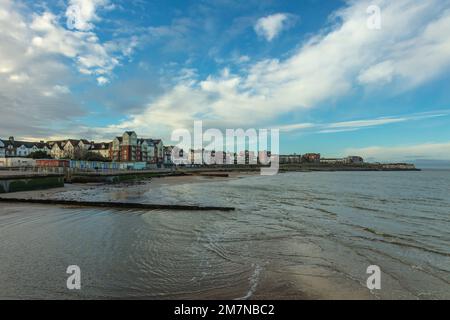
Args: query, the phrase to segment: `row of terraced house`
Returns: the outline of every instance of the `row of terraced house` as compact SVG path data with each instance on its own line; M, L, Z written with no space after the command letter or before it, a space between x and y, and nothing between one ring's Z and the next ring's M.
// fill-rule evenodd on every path
M134 131L127 131L121 136L115 137L113 141L98 143L84 139L67 139L63 140L32 142L15 140L13 136L3 140L0 138L0 158L27 157L36 152L41 152L55 159L78 159L89 153L97 154L106 160L117 162L143 162L159 164L164 162L165 156L165 148L161 139L148 139L138 138Z

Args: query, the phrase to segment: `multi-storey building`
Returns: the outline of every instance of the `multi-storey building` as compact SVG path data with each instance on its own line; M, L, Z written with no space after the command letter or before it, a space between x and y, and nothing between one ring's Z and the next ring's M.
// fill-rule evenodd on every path
M297 154L292 154L294 155L279 155L279 163L282 164L300 164L302 161L302 156Z
M164 145L161 139L145 139L148 149L148 154L147 158L149 163L160 164L164 162L165 153L164 152Z
M51 157L57 159L61 159L65 157L64 144L64 142L62 141L53 141L48 143L51 147L50 152Z
M138 161L147 162L148 160L148 144L146 140L137 138L137 134L133 131L127 131L120 137L116 137L111 144L110 151L110 157L113 161L122 162L134 162Z
M155 144L152 139L146 139L147 147L148 150L147 155L147 162L152 163L150 164L155 164L157 163L157 159L155 153Z
M358 156L347 156L349 157L341 158L322 158L320 159L320 163L329 164L362 164L364 163L364 159L362 157Z
M4 158L6 156L5 149L5 145L1 139L0 142L0 158Z
M183 149L180 148L175 146L164 146L164 157L163 161L164 165L184 164L188 161L183 161L184 153Z
M321 155L317 153L307 153L302 156L302 162L315 163L320 163Z
M97 143L84 139L70 139L35 143L33 142L15 141L13 136L6 140L0 140L0 158L9 157L25 157L34 152L42 151L56 159L83 159L89 152L93 152L113 161L120 162L138 162L163 163L165 154L162 139L139 139L134 131L127 131L121 136L115 138L111 143Z
M80 140L74 139L66 139L68 140L52 141L48 141L47 143L50 149L50 154L53 158L58 159L66 158L68 159L72 159L78 156L81 156L86 153L92 148L93 142L88 142L90 141L84 139Z
M93 153L95 153L101 156L106 159L110 159L111 155L110 149L111 145L111 143L106 143L102 142L104 143L93 143L91 148L89 151Z
M362 157L358 156L349 156L344 159L344 161L345 163L350 164L360 164L364 163L364 159Z
M0 140L0 157L26 157L35 152L39 151L44 152L48 154L50 153L50 149L47 144L42 141L37 143L36 142L16 141L12 136L7 140Z

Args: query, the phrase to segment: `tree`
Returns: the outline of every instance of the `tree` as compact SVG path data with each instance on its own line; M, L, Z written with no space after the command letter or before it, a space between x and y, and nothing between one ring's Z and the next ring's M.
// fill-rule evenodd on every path
M35 151L37 152L33 152L27 156L27 158L36 159L52 159L52 157L45 152L43 151Z
M109 159L108 159L97 153L93 152L87 152L83 160L89 161L93 161L108 162L111 160Z
M77 147L76 147L71 158L73 160L89 161L93 161L110 162L111 160L107 158L106 158L99 154L88 150Z
M75 147L74 152L73 150L73 155L70 157L74 160L87 160L86 157L88 153L88 151L79 147Z

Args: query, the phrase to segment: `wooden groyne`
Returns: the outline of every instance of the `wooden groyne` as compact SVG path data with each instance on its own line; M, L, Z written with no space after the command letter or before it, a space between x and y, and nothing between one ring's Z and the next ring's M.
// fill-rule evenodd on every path
M229 174L227 173L205 173L199 172L201 173L196 173L190 174L195 176L195 175L203 177L215 177L228 178L229 176Z
M28 203L35 204L58 205L78 206L87 207L115 208L128 209L157 210L170 210L201 211L233 211L236 209L232 207L207 206L187 205L175 205L153 204L115 202L79 201L65 200L49 199L31 199L9 198L0 198L0 203Z

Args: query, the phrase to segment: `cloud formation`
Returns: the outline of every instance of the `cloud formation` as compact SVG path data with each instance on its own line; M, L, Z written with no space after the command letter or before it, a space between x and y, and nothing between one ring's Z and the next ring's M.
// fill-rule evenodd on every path
M234 73L225 67L219 74L212 74L200 80L197 76L176 83L171 90L149 103L144 112L132 115L125 121L115 126L122 128L134 128L144 133L154 126L158 126L162 120L173 128L192 127L192 120L201 119L215 127L260 126L271 125L275 119L290 112L314 108L329 101L335 101L352 93L355 89L385 86L390 91L407 91L436 78L448 71L450 66L450 33L443 30L450 30L450 3L436 0L421 2L411 0L349 1L347 5L333 14L330 26L313 35L296 50L284 59L266 59L250 63ZM382 8L382 30L372 30L367 27L367 7L375 3Z
M379 115L387 112L373 92L393 97L398 94L400 103L417 96L419 86L430 83L439 90L443 90L436 80L448 73L450 66L450 26L450 1L431 0L419 2L412 0L349 0L330 16L323 28L315 31L301 30L296 41L290 44L283 40L293 39L297 36L293 31L274 47L275 39L292 26L296 18L289 13L266 15L270 12L286 12L286 7L269 1L259 9L250 4L247 11L236 9L223 16L224 8L219 3L231 7L228 1L179 5L188 10L168 14L151 11L148 2L117 0L69 0L46 6L38 4L0 0L0 95L3 113L0 119L0 134L16 134L41 137L71 135L108 138L126 129L136 130L140 135L168 137L174 128L191 128L194 120L203 120L205 127L227 128L246 127L279 127L287 133L298 130L317 133L352 131L411 121L409 116L351 120L365 112L354 107L361 104L362 95L368 101L375 97L374 105L379 109L369 113ZM367 7L373 4L380 5L382 16L381 30L367 28ZM437 97L429 106L420 106L416 100L397 113L412 113L413 109L446 108ZM329 105L336 109L330 117L339 114L340 120L330 119L327 124L309 117L327 110ZM262 42L255 35L255 22L262 17L257 23ZM119 74L118 68L129 63L127 71ZM301 115L309 116L302 123ZM358 99L354 105L349 97ZM355 112L349 116L348 108ZM135 55L138 45L141 51ZM321 109L313 113L307 111Z
M0 97L1 103L0 134L12 135L16 134L40 137L46 137L54 134L86 113L79 98L74 97L70 87L78 82L81 78L85 81L94 78L100 86L106 84L113 76L113 70L119 65L122 58L131 54L127 49L136 45L133 41L123 42L116 41L102 42L95 33L66 29L60 21L59 17L46 8L40 13L30 13L27 7L9 0L0 0ZM76 66L78 74L73 72L72 64Z
M94 26L93 22L101 20L100 19L97 14L97 10L101 7L109 9L113 9L114 5L109 2L109 0L70 0L65 14L67 18L67 27L70 29L74 29L82 31L88 31L93 30Z
M97 36L91 32L85 32L71 31L66 29L59 24L56 16L50 12L45 12L41 15L35 15L29 27L32 37L31 44L33 45L28 48L30 54L35 54L35 51L60 55L74 60L80 73L87 75L92 75L96 76L99 83L102 84L101 79L111 76L112 72L119 64L119 59L114 52L110 52L106 44L102 44Z
M327 123L302 123L279 126L279 129L284 132L289 132L302 130L303 131L307 131L315 133L332 133L354 131L366 128L372 128L392 124L413 121L425 120L426 119L450 116L450 112L445 110L441 111L434 111L423 113L402 116L400 117L383 117L372 119L367 119Z
M281 32L283 30L289 27L289 22L292 20L290 15L283 13L277 13L258 19L254 27L255 32L260 36L265 38L269 42L278 36Z

